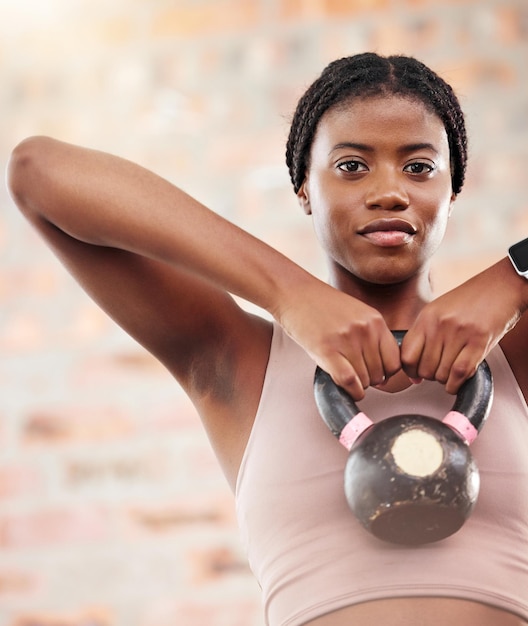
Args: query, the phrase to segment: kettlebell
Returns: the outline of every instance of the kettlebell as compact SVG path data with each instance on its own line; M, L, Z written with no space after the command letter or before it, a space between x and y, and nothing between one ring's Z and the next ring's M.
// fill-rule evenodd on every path
M366 530L379 539L396 544L417 545L439 541L457 532L469 517L477 501L480 485L479 471L469 448L487 419L493 399L493 380L488 364L483 360L473 377L465 381L459 390L452 408L443 420L416 414L397 415L375 423L362 412L346 391L335 383L327 372L317 366L314 379L314 395L320 415L331 431L349 451L344 474L345 494L349 507ZM396 340L400 346L406 331L393 331Z

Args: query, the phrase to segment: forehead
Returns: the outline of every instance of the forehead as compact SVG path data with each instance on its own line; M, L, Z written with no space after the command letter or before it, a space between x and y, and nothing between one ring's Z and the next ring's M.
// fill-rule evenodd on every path
M325 113L319 122L313 144L331 144L347 141L353 141L370 145L393 143L425 142L434 144L438 150L449 150L447 134L443 123L440 118L419 100L402 96L393 95L389 96L374 96L363 98L355 98L332 108Z

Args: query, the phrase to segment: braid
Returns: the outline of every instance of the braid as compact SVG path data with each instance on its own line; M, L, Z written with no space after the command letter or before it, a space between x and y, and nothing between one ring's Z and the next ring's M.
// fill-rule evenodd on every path
M334 61L327 66L321 75L302 96L295 111L286 148L286 159L295 193L298 192L304 180L309 161L309 153L318 123L324 113L334 106L354 95L358 89L363 96L370 90L369 85L374 86L376 82L375 70L368 61L370 57L377 56L367 53L353 57L347 57Z
M414 59L409 63L408 57L394 56L388 59L394 64L395 72L395 85L391 91L404 95L412 96L421 100L423 104L440 118L444 125L449 143L453 192L457 194L461 191L465 177L465 173L467 162L467 137L464 118L459 102L451 86L435 73L422 63Z
M293 117L286 148L286 161L295 193L299 191L305 178L308 167L311 147L319 121L325 112L353 98L393 94L418 99L442 120L449 141L453 192L458 195L464 182L467 159L467 139L463 113L453 89L441 78L426 66L412 57L396 56L382 57L374 53L364 53L334 61L328 65L300 99Z

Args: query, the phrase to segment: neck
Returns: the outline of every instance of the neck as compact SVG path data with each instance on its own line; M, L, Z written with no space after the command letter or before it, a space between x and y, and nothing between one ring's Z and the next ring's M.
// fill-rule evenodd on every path
M371 306L380 312L391 330L406 330L411 326L422 309L433 297L429 277L429 270L401 282L388 284L376 284L363 281L350 274L343 275L331 272L330 282L333 286Z

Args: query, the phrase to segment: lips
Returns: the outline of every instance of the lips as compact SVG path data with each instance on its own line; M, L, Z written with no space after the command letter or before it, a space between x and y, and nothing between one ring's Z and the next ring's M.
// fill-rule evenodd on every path
M416 228L409 222L403 219L391 218L386 218L384 219L378 219L370 222L358 230L358 233L363 235L366 234L378 232L400 232L412 235L416 234Z
M368 241L377 246L386 248L400 246L410 243L417 231L415 227L409 222L403 219L391 218L373 220L358 230L359 234L365 237Z

